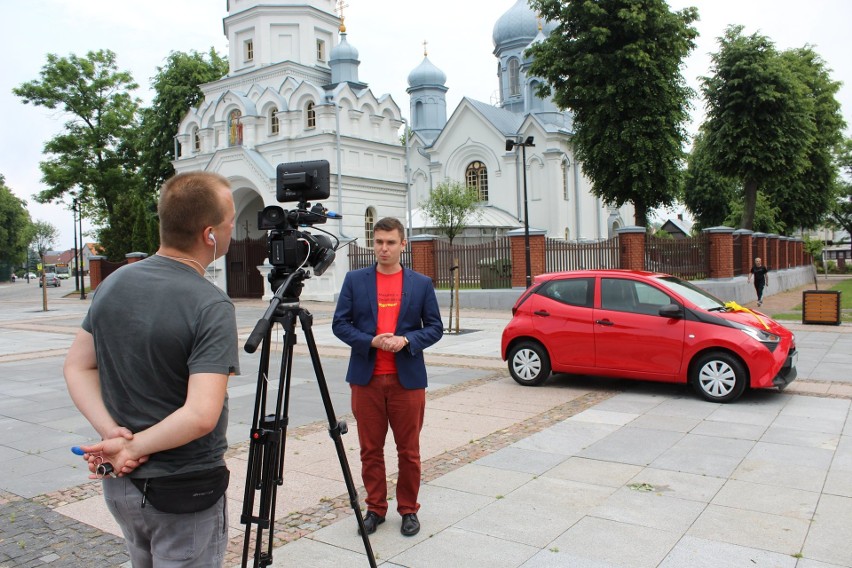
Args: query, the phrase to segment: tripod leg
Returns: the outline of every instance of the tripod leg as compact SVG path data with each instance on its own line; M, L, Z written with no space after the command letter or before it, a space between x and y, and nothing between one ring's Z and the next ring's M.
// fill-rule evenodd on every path
M306 309L299 309L299 318L306 340L321 396L329 425L329 433L335 444L341 468L346 484L351 506L355 514L369 562L372 568L376 568L376 562L360 508L359 500L342 440L342 435L349 431L345 421L338 421L334 411L312 329L313 316Z
M269 450L262 429L265 412L268 388L268 372L269 368L271 328L266 331L261 352L257 383L257 391L255 399L255 405L250 436L250 443L246 475L241 523L246 525L241 567L246 568L248 563L248 555L253 523L258 525L258 534L264 520L253 515L255 492L263 489L264 485L262 478L262 464Z
M272 562L272 553L277 487L283 484L283 465L289 404L289 389L291 381L293 350L295 342L295 315L288 310L283 317L273 320L282 323L285 330L284 343L279 380L279 389L274 413L267 415L268 375L270 353L271 325L264 340L258 377L258 387L251 433L242 521L246 527L241 568L247 568L251 536L251 524L257 524L253 568L268 567ZM254 515L254 495L258 490L260 494L257 516ZM264 553L264 529L268 529L267 546Z

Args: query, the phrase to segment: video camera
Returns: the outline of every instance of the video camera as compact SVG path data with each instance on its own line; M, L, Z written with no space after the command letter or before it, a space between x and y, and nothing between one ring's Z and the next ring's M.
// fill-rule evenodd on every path
M282 285L288 276L298 272L303 279L311 276L303 270L308 265L316 276L322 275L333 262L339 241L336 237L312 234L299 228L324 223L329 219L342 219L341 215L328 210L319 203L312 206L308 201L326 199L330 194L330 167L326 159L282 164L277 165L276 178L276 198L278 202L298 202L297 208L288 211L279 206L268 206L258 213L258 229L268 231L268 258L274 269L267 275L274 291ZM302 283L297 281L298 289L290 297L297 297Z

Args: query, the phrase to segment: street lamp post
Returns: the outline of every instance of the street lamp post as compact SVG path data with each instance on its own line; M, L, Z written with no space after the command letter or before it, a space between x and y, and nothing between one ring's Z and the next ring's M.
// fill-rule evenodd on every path
M77 201L76 197L73 201L72 211L73 215L74 250L75 256L74 260L75 280L75 290L79 290L80 286L79 254L77 235Z
M79 200L75 200L78 206L77 219L79 224L80 250L78 251L79 255L79 261L80 270L79 268L80 288L80 299L85 300L86 298L84 274L83 276L84 267L82 253L84 246L83 242L82 223L82 204Z
M526 147L534 147L534 136L529 136L521 142L519 135L519 140L506 139L506 151L510 151L516 146L522 148L523 190L524 214L524 233L525 255L526 281L526 288L530 288L532 284L530 243L529 230L528 207L527 179L526 172Z

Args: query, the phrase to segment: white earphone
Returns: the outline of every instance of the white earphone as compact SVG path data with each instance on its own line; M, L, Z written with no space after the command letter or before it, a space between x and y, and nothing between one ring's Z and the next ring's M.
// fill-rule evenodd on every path
M216 240L214 235L212 233L208 235L208 240L215 245L216 244Z

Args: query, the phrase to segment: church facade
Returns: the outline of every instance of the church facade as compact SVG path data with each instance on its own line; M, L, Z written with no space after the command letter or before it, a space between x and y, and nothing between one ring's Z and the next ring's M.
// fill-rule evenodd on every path
M417 206L439 182L454 180L476 187L481 197L479 212L460 242L480 242L524 226L524 187L522 157L526 153L526 189L530 228L543 230L549 237L573 240L606 238L632 218L632 208L607 208L593 194L571 152L571 115L557 110L552 102L535 97L536 80L525 74L530 62L523 58L525 48L551 30L540 26L524 0L518 0L494 26L494 53L499 61L500 101L495 106L465 97L447 120L445 75L427 57L409 74L410 123L390 95L376 95L358 76L359 53L349 42L343 21L336 13L334 0L268 3L262 0L229 0L224 30L229 42L229 75L203 86L204 101L185 115L177 137L176 172L201 170L217 172L231 181L237 213L234 240L263 239L267 233L258 229L258 212L272 204L291 210L298 204L276 202L276 168L277 164L326 159L330 165L330 197L321 203L344 218L302 229L313 233L323 229L342 242L355 241L361 246L372 246L372 224L383 216L398 216L415 234L436 232ZM339 249L336 262L322 275L309 279L301 298L334 301L348 267L345 247ZM215 268L224 289L228 270L246 270L251 278L261 278L266 269L230 263L227 256ZM507 148L506 141L523 142L532 137L534 146ZM402 133L411 132L405 145Z

